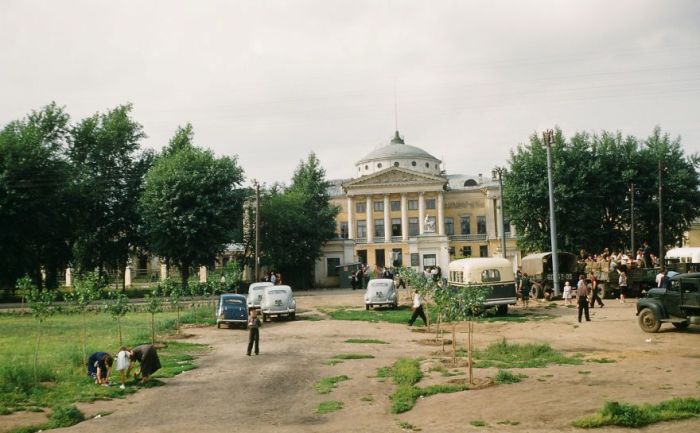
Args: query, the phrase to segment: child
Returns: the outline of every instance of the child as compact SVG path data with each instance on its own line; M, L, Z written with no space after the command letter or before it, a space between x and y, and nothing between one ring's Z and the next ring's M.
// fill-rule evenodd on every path
M247 348L247 356L251 356L251 351L254 344L255 348L255 355L259 355L259 329L261 325L261 321L257 316L257 312L255 309L251 309L249 313L248 323L248 327L250 330L248 347Z
M120 389L125 389L126 373L128 367L130 362L129 359L129 353L126 347L122 346L120 348L116 358L116 370L119 372L121 385L120 384Z
M565 305L570 305L572 297L571 290L570 282L566 281L564 286L563 293L563 298L565 302Z

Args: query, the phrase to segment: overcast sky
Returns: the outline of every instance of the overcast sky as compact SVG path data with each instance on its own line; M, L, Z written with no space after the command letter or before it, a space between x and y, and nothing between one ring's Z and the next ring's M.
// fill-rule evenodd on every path
M680 135L687 153L700 152L700 1L589 0L431 1L298 1L190 1L0 0L0 125L53 101L65 106L74 120L128 102L134 103L134 115L148 134L143 146L161 149L179 124L193 123L196 143L220 154L237 155L247 177L267 182L288 181L299 160L316 151L330 179L354 176L354 162L390 139L395 128L395 94L398 107L398 128L408 144L419 146L445 162L448 173L488 174L495 165L506 165L510 150L534 133L558 124L568 136L577 131L619 130L623 133L646 137L657 124L674 136Z

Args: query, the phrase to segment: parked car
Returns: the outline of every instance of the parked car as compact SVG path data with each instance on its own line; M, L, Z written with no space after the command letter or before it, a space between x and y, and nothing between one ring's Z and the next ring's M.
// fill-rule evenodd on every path
M230 325L235 324L246 326L248 317L248 310L246 304L246 299L243 295L237 294L221 294L219 300L217 310L217 328L220 328L222 324Z
M393 279L373 279L369 281L365 294L365 305L367 310L374 306L378 306L382 305L394 308L398 306L397 292Z
M678 329L685 329L691 324L700 325L700 273L675 274L671 279L670 288L651 288L645 298L640 298L637 303L637 313L639 325L644 332L655 333L660 329L662 323L671 323Z
M509 305L515 305L517 300L513 269L513 265L509 260L502 258L466 258L453 261L448 265L448 281L450 285L463 287L476 286L485 286L491 288L491 292L483 304L488 307L496 307L498 314L507 314Z
M294 320L296 311L296 303L293 296L291 287L286 285L277 285L264 287L262 298L260 302L260 308L263 321L272 316L287 316L290 320Z
M250 284L248 291L247 302L248 309L260 309L260 302L263 296L264 288L269 286L273 286L273 283L269 282L258 282Z

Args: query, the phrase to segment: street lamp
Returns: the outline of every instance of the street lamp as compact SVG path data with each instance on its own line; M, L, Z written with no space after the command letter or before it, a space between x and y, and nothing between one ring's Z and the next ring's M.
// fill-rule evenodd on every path
M554 134L552 130L547 130L543 132L543 140L545 144L547 152L547 169L549 193L550 221L550 233L552 256L553 284L554 296L559 296L560 292L559 287L559 270L557 244L557 233L555 215L555 203L553 191L552 164L551 148Z
M506 168L496 166L492 171L492 179L494 180L497 178L499 182L499 205L501 210L500 215L499 227L499 231L501 235L501 246L503 258L507 258L506 244L505 225L504 213L503 198L503 175L507 172Z
M635 188L635 184L631 182L629 191L630 193L630 224L631 246L630 251L634 252L635 248L635 234L634 230L635 226L634 217L634 208Z

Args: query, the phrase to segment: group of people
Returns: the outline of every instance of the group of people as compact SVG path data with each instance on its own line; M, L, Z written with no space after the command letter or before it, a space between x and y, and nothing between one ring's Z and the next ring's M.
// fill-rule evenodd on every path
M270 282L274 285L281 285L282 283L282 277L280 273L276 273L272 271L271 271L264 273L264 274L263 278L265 282Z
M93 379L96 384L107 386L111 385L110 379L110 375L113 365L119 373L120 377L120 388L125 389L126 381L130 376L132 370L137 362L139 366L135 372L135 379L140 378L140 382L143 383L147 381L151 375L161 368L160 361L155 346L151 344L145 344L129 349L125 347L121 347L115 357L108 353L102 351L91 354L87 362L87 375Z
M642 246L638 248L635 255L628 251L619 250L611 252L608 248L597 254L588 254L585 250L581 250L578 257L578 262L588 265L599 263L600 267L611 271L622 268L626 270L632 268L652 268L660 265L658 258L653 252L647 241L644 241Z

